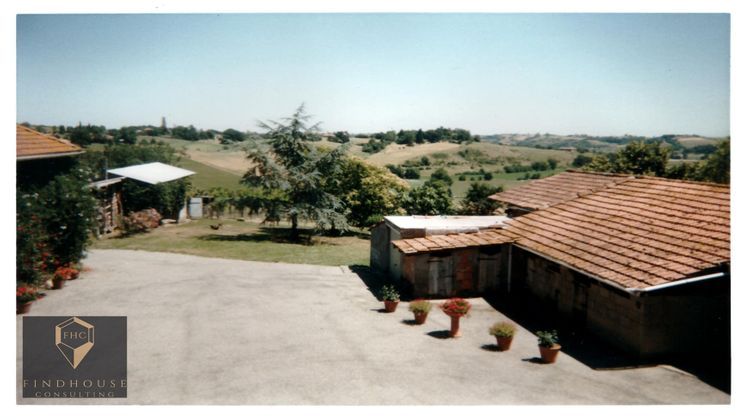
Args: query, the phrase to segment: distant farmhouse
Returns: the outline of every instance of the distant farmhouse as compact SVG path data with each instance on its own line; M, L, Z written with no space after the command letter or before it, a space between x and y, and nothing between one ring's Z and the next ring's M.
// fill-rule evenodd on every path
M558 175L527 183L521 187L491 196L501 203L510 218L499 226L490 224L473 232L429 235L392 240L390 244L397 254L391 256L390 266L398 266L399 272L389 276L412 290L415 296L442 297L457 295L485 295L508 301L525 302L529 307L561 315L576 328L591 332L623 350L645 357L679 353L728 348L730 288L730 186L650 177L568 171Z

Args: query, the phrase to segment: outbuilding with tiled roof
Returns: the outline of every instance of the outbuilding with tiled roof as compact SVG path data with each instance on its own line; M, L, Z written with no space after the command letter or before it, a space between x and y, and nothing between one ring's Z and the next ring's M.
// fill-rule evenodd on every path
M16 140L17 160L19 161L63 157L77 155L83 153L82 148L65 140L48 135L32 129L23 125L16 124Z
M587 193L579 191L571 199L554 202L537 186L530 190L537 196L526 201L539 207L533 211L507 221L500 227L480 231L394 240L391 246L401 254L402 278L406 285L428 297L442 297L458 294L483 295L549 312L557 325L564 320L570 329L593 333L615 346L644 357L699 351L722 355L726 353L729 333L730 189L728 185L684 181L644 176L616 176L614 181L594 187ZM597 173L587 178L575 174L575 179L605 179L606 175ZM551 190L554 184L548 181L545 188Z
M588 172L577 170L570 170L552 176L527 182L518 187L491 195L490 199L497 201L502 205L496 213L501 214L507 214L513 217L525 214L537 210L549 207L617 184L631 178L631 175L604 173Z

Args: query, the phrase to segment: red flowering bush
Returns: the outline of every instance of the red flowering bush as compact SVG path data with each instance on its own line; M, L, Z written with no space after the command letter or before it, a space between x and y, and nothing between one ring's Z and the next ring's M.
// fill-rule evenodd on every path
M54 274L55 277L58 277L64 280L71 280L77 278L79 274L78 270L72 267L67 266L63 266L57 268Z
M471 308L471 304L466 300L462 298L451 298L442 304L441 308L446 315L453 317L461 317L467 315Z
M33 301L38 299L39 295L38 290L34 287L26 285L18 285L17 288L17 303L21 303L21 304Z
M47 243L47 237L41 222L35 215L27 214L20 214L17 216L16 241L17 246L16 257L16 265L17 283L37 284L41 281L43 273L48 272L55 266L56 260Z

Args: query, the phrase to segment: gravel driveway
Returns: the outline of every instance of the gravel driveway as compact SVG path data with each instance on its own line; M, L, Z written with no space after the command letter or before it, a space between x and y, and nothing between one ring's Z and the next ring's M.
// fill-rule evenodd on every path
M358 277L346 268L215 259L175 254L117 250L93 250L84 263L90 270L61 290L49 291L46 298L34 303L30 315L124 315L128 317L128 398L124 400L69 400L73 403L178 404L670 404L727 404L730 396L685 373L666 367L597 371L562 353L555 365L541 365L528 361L539 354L533 334L520 328L510 351L501 353L482 348L495 340L487 334L487 326L506 318L481 299L474 299L472 316L462 321L463 338L443 340L441 332L449 328L449 318L436 309L422 327L402 322L413 318L403 303L392 315L377 311L381 306ZM18 346L19 404L66 403L62 400L24 399L20 397L21 352ZM19 344L22 318L17 316Z

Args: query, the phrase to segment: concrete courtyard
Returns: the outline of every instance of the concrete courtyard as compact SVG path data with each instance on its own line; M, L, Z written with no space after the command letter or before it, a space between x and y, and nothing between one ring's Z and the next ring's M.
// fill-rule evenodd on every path
M510 351L501 353L487 348L495 341L486 331L493 322L508 319L481 299L471 299L474 306L470 317L462 320L463 338L443 339L451 320L435 307L424 326L413 326L403 321L414 319L403 302L391 315L378 311L383 305L369 292L361 279L347 268L240 261L138 251L93 250L84 262L89 270L61 290L48 291L45 298L33 304L30 315L128 316L128 399L100 400L21 399L21 316L17 316L18 352L18 402L22 404L99 403L128 404L703 404L728 404L731 397L690 375L666 366L613 370L594 370L562 352L554 366L535 363L538 352L534 335L520 327Z

